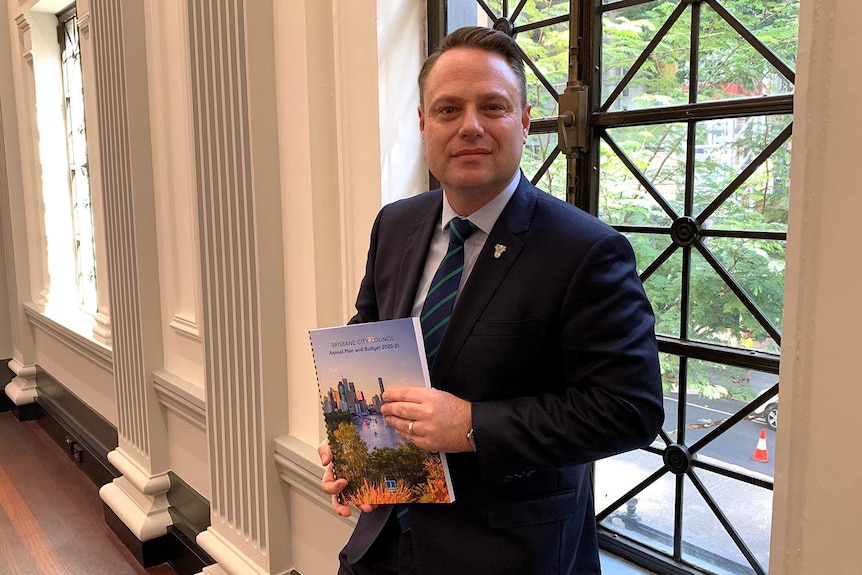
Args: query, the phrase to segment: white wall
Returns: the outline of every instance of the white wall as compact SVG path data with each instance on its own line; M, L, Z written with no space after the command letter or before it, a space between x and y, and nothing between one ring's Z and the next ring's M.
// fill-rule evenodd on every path
M804 0L801 10L791 172L791 194L781 375L782 423L777 435L773 521L770 572L786 575L821 573L848 575L859 573L862 553L854 518L862 514L862 462L855 447L855 426L862 397L859 374L859 327L862 323L862 308L856 302L862 290L862 275L854 269L859 261L859 216L862 212L862 174L859 170L859 158L862 153L862 114L858 114L858 100L862 85L857 57L862 49L862 3L837 0Z
M0 269L0 358L11 358L13 351L12 328L13 307L9 292L10 275L6 265L6 258L12 255L12 239L9 219L9 209L2 206L9 206L8 196L10 180L8 170L5 141L8 140L5 129L7 125L11 127L11 120L4 120L3 107L8 106L10 110L14 110L14 102L11 82L3 80L11 77L11 64L10 45L8 39L8 20L5 3L0 2L0 233Z
M11 310L10 306L9 293L7 282L2 280L7 277L6 258L5 248L7 243L6 239L0 236L0 359L11 359L13 350ZM2 123L2 113L0 113L0 123Z
M352 314L355 295L363 273L371 226L381 204L426 190L427 178L418 131L418 87L403 78L416 76L424 56L424 4L410 0L378 2L335 1L331 3L308 1L274 4L276 29L291 28L295 33L276 35L276 73L278 88L280 160L282 174L285 268L285 290L289 435L277 441L276 452L282 476L290 487L289 503L294 567L305 575L336 572L337 554L352 530L353 521L335 517L318 487L322 474L315 448L324 437L317 385L308 337L308 329L344 323Z
M205 387L203 335L200 323L201 310L200 247L194 173L196 166L193 155L194 145L191 108L188 24L186 3L179 0L162 0L144 4L147 41L147 65L154 174L153 186L157 226L158 271L160 282L162 352L164 364L159 376L165 420L169 437L169 459L171 469L204 497L209 498L211 492L204 406Z

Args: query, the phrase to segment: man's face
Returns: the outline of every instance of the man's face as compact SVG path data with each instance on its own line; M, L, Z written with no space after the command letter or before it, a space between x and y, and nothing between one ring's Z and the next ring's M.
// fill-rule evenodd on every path
M522 108L518 80L505 58L498 54L473 48L453 48L441 54L426 79L423 103L419 108L420 130L423 136L426 159L431 173L440 180L447 192L459 197L474 211L498 194L517 172L529 127L529 106Z

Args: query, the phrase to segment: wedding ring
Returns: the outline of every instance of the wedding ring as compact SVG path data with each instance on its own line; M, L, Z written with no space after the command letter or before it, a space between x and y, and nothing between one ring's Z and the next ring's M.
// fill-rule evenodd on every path
M414 433L413 429L415 422L416 421L411 420L409 423L407 428L408 434L413 435Z

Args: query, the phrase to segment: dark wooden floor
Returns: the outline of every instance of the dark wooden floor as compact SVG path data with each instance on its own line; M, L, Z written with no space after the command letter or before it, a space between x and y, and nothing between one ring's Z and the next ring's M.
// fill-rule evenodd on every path
M36 421L19 422L11 412L1 412L0 417L0 575L177 575L168 564L144 569L121 543L105 523L97 487L41 428Z

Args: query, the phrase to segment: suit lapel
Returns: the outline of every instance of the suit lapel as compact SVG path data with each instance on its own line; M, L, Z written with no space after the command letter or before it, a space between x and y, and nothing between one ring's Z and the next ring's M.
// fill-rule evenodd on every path
M433 386L445 389L445 385L441 386L477 320L510 270L525 245L519 236L528 230L539 191L522 175L521 182L491 231L458 300L438 354L433 366L431 375ZM505 250L495 257L495 252L499 252L498 246L505 246Z
M415 297L424 268L430 242L436 226L439 222L442 208L442 193L438 193L435 201L418 212L415 224L411 226L407 234L397 276L396 299L394 306L394 318L411 317Z

